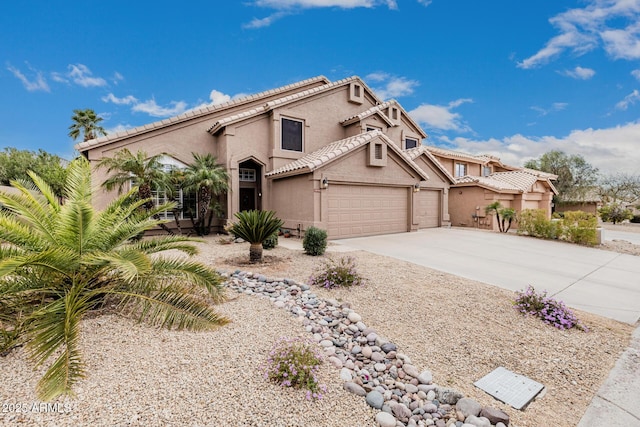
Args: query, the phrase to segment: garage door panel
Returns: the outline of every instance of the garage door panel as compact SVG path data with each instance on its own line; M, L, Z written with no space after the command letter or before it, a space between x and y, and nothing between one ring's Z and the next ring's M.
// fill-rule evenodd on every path
M403 187L381 187L350 185L340 185L334 184L327 189L328 204L328 233L331 238L351 237L408 231L408 190Z
M434 228L440 226L441 198L441 192L437 190L427 190L423 189L417 194L418 211L417 215L418 219L418 228Z

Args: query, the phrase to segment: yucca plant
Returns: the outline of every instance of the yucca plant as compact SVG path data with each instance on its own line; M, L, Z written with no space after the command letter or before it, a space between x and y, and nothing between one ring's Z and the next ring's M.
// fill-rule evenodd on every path
M263 249L262 242L278 231L283 224L283 221L276 217L274 211L267 211L252 210L237 212L234 216L239 220L229 227L229 231L235 235L250 243L250 262L255 263L262 262L263 256Z
M172 208L166 205L147 210L139 208L148 202L144 199L134 201L136 188L114 200L104 211L98 212L91 205L91 169L88 160L79 157L70 164L64 192L65 204L60 203L48 184L31 172L32 184L12 182L21 194L0 194L0 240L4 242L0 247L0 323L1 335L26 346L28 356L38 366L48 363L48 369L38 384L37 391L40 399L49 400L64 394L73 394L73 386L84 376L85 368L79 348L80 324L84 315L103 306L106 301L115 301L119 310L135 314L152 325L170 328L198 330L210 329L226 323L226 319L215 312L211 305L225 300L220 276L213 270L186 257L164 257L159 254L168 250L177 250L189 255L196 253L196 248L187 237L167 236L137 241L131 239L158 224L153 217L157 212Z

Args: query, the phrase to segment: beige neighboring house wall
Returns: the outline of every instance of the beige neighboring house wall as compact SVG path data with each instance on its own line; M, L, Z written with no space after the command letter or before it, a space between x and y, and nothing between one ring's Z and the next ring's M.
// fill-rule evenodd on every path
M449 174L453 175L454 182L449 187L449 209L450 221L453 226L458 226L497 230L498 226L495 215L485 215L485 207L497 201L505 208L512 208L518 213L525 209L543 209L549 218L551 217L553 196L557 191L551 181L558 176L539 171L503 164L496 156L482 155L474 155L430 146L425 148ZM465 176L455 176L460 170L455 164L465 165ZM513 222L511 227L517 230L517 222Z
M412 231L425 226L438 226L448 220L447 201L448 183L441 179L442 173L425 172L404 150L408 144L420 146L427 135L395 100L381 102L358 76L333 82L321 76L222 104L203 108L151 124L78 144L76 148L95 165L103 158L112 156L124 147L133 152L144 150L148 156L160 154L176 165L188 165L192 160L192 153L212 153L230 174L229 190L220 200L226 217L214 225L219 227L238 211L252 208L273 210L285 221L284 228L303 231L314 225L328 230L330 238ZM102 209L116 195L101 190L96 193L94 204ZM93 182L99 186L107 177L104 170L94 169ZM431 210L436 193L438 197L437 222ZM438 192L420 198L422 188ZM283 147L283 140L288 134L290 147ZM189 228L190 220L182 219L182 227Z

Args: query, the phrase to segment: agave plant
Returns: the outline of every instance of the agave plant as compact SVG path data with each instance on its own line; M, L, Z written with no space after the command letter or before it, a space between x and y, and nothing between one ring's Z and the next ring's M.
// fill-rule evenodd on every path
M276 217L274 211L267 211L251 210L238 212L235 215L238 220L229 227L229 231L235 235L250 243L250 262L254 263L263 261L263 249L262 242L277 232L284 222Z
M147 210L139 208L148 202L144 199L134 201L136 188L114 200L104 211L98 212L91 205L91 169L88 161L81 157L70 164L65 189L65 203L61 205L47 183L31 172L32 184L13 182L20 194L0 194L0 239L4 242L0 247L0 337L13 340L13 344L25 344L28 356L37 366L47 364L48 368L38 384L37 391L40 399L49 400L64 394L73 394L73 386L84 376L85 368L79 348L81 319L88 313L102 306L107 301L118 301L117 309L135 314L150 324L170 328L198 330L210 329L226 323L226 319L215 312L211 305L224 301L224 292L220 277L215 271L184 256L167 257L159 254L168 250L178 250L190 256L197 251L189 238L174 236L165 236L137 241L131 239L160 223L153 217L157 212L172 208L166 205Z

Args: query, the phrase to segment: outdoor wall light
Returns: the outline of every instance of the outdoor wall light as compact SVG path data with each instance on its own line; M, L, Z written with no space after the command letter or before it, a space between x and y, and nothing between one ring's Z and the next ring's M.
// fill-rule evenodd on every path
M420 190L420 183L415 183L413 187L413 191L415 192L419 192Z
M322 188L327 189L329 185L329 183L328 178L324 177L326 178L323 178L321 182Z

